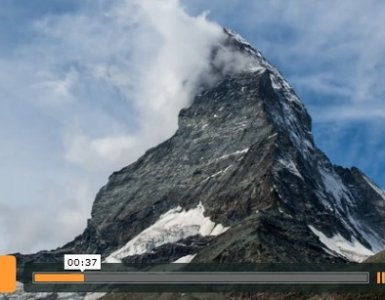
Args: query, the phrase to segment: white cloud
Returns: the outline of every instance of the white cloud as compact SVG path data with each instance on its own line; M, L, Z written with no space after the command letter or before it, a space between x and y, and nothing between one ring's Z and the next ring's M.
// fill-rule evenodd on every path
M103 135L92 138L88 136L75 134L65 139L67 147L65 156L68 161L88 168L104 164L112 169L117 161L126 164L133 161L148 148L157 144L172 135L177 127L177 118L179 110L188 105L199 82L201 75L209 70L209 58L213 45L219 42L223 35L221 27L206 20L205 14L194 18L186 14L177 1L150 1L127 1L111 8L107 13L114 23L107 30L113 28L121 34L115 38L119 40L129 39L118 43L127 46L115 48L114 43L109 45L109 49L94 61L85 57L81 63L86 65L96 79L102 79L115 88L119 89L133 109L137 128L135 134L122 132L118 135ZM77 24L79 16L73 21L67 18L61 22L55 19L53 25L49 19L37 27L56 36L64 36L64 43L68 44L65 40L68 23ZM75 36L69 35L69 44L73 45L91 40L90 44L95 44L97 39L103 40L107 29L101 29L90 36L78 37L78 30L71 30ZM87 21L90 16L82 15L79 27L86 23L92 23L92 19ZM113 52L114 63L106 64L111 58Z
M385 118L385 109L382 107L371 107L359 105L339 105L341 106L313 107L315 108L309 107L317 113L317 123L330 122L334 123L334 124L339 122L342 123L359 120L362 121L374 121L378 122Z
M148 25L159 39L152 47L151 53L147 54L139 64L142 65L140 71L140 80L135 99L137 109L141 119L142 127L139 138L145 143L140 146L146 148L163 140L171 135L177 129L177 116L180 109L188 105L191 100L192 94L199 82L200 77L209 67L209 58L212 48L223 37L223 32L218 25L208 22L203 15L193 18L187 15L181 8L178 1L147 1L137 1L143 16L142 22ZM147 53L142 44L136 49L140 53ZM148 41L143 44L148 47ZM149 40L154 39L148 35Z
M65 159L74 164L79 165L92 172L105 169L110 170L113 168L120 168L126 165L128 161L130 161L137 157L138 153L133 153L132 151L137 145L137 141L134 137L122 135L116 136L108 136L100 138L96 138L92 139L86 136L80 135L72 135L68 137L67 150L65 154Z
M111 1L101 0L98 5L83 8L72 13L49 15L34 22L30 40L17 46L12 57L4 58L0 56L0 92L0 96L8 100L1 105L4 113L9 105L19 122L13 128L3 119L3 126L9 128L8 136L13 142L10 151L19 163L9 164L8 172L24 174L28 170L35 178L29 183L18 182L23 188L19 191L9 185L0 192L0 204L7 207L8 213L1 213L0 219L10 236L17 237L0 246L0 251L11 252L17 251L28 252L57 247L83 231L95 193L111 172L121 168L138 158L144 151L171 136L177 128L177 116L180 109L188 105L200 80L200 76L209 69L208 61L212 46L220 41L223 36L221 27L207 20L204 14L193 18L185 13L178 0L158 1L143 0ZM17 136L26 128L30 131L28 149L24 156L25 138ZM23 110L15 110L17 102ZM9 203L11 198L18 199L15 203ZM29 218L23 218L26 211Z
M32 83L30 89L33 95L37 101L44 101L43 105L44 104L60 104L75 101L74 97L72 93L72 89L78 79L78 72L74 69L70 69L62 78L58 78L51 74L35 74L35 77L40 77L36 83Z
M88 180L81 178L76 178L76 180L70 179L60 184L52 182L40 191L40 199L36 199L33 203L16 204L12 203L0 203L0 224L1 236L0 253L7 253L22 252L26 253L34 252L45 249L47 250L58 247L60 243L69 242L85 228L91 209L88 199L93 196L93 192L89 188L92 183Z

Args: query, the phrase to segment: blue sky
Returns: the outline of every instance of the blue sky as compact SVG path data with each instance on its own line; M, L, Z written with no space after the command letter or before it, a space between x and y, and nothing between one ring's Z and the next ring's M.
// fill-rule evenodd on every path
M66 0L2 0L0 11L0 137L3 141L0 151L0 178L2 185L0 192L0 252L22 251L26 252L57 247L81 232L85 226L95 194L111 173L133 161L148 149L170 136L176 128L177 112L189 103L193 85L182 88L181 80L194 78L205 69L205 59L209 44L218 37L219 24L240 33L257 48L283 73L307 107L313 119L313 131L317 145L338 165L359 167L381 186L385 188L385 105L385 85L381 82L385 75L385 33L382 22L385 15L384 1L364 0L349 1L261 0L240 1L230 0L164 0L88 0L84 1ZM207 12L207 21L202 15Z

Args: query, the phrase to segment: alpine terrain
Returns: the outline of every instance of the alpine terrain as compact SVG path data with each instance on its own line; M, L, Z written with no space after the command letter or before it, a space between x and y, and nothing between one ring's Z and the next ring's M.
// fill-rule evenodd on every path
M311 130L311 118L294 91L278 71L254 48L237 34L225 30L223 41L211 50L211 69L203 78L190 107L181 110L179 114L179 128L173 136L161 144L149 150L134 163L112 174L107 184L100 189L93 204L92 216L85 231L71 242L58 249L30 255L18 255L20 262L32 260L51 261L62 259L63 253L101 253L106 262L219 262L223 263L246 262L360 262L385 248L385 193L357 168L348 169L335 165L315 146ZM222 59L231 55L231 60Z

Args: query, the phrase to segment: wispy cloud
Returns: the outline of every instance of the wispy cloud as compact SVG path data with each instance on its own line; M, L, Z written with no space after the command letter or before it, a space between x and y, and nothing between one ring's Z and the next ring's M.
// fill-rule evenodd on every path
M65 182L59 183L53 180L39 191L41 199L36 199L31 203L18 204L0 202L0 231L1 235L0 244L0 253L26 252L33 252L45 249L55 248L70 238L75 238L74 234L78 234L85 228L87 217L90 213L90 203L86 200L95 194L90 190L91 181L78 178L76 179L69 179Z
M191 98L191 94L198 82L199 76L209 67L208 60L212 45L219 41L223 34L219 26L206 20L204 14L194 18L186 14L176 0L166 1L118 1L111 5L107 5L105 12L100 17L88 12L72 15L47 17L34 23L38 34L44 37L44 46L39 45L37 52L44 51L45 57L49 57L48 68L68 70L63 79L39 82L33 85L43 90L48 89L53 93L68 94L69 82L75 71L77 76L76 84L71 89L72 97L80 101L89 102L93 94L86 93L82 94L80 90L92 90L96 85L119 92L119 98L107 90L105 97L110 97L109 105L115 105L117 101L124 101L131 107L126 116L135 122L135 131L96 133L91 136L86 127L82 129L82 135L71 132L67 135L65 145L67 145L65 156L70 162L90 166L99 164L104 141L114 142L115 149L104 155L114 157L122 164L127 164L136 158L149 147L162 141L173 133L177 126L177 116L180 109L188 105ZM84 141L91 146L84 147ZM72 142L68 136L73 136Z
M3 137L12 141L7 154L10 160L0 177L9 182L18 180L16 174L32 172L34 179L27 183L19 180L27 196L10 185L1 191L0 203L8 213L0 213L0 220L10 235L19 237L0 246L0 251L35 251L41 248L52 248L70 240L84 228L95 193L111 172L132 162L147 150L173 134L177 127L178 111L189 104L201 76L209 67L208 60L212 46L224 36L221 27L207 20L204 14L194 17L188 15L177 0L159 1L142 0L112 1L89 1L85 6L61 13L39 15L23 25L31 35L28 42L19 41L11 53L2 56L0 50L0 97L7 99L1 106L3 113L11 108L12 114L0 121L3 128L8 128ZM28 127L28 143L18 134ZM28 225L22 216L28 211ZM14 117L21 121L11 127ZM6 155L3 148L0 155ZM10 199L17 199L12 205Z
M328 106L322 106L310 107L311 110L315 112L316 118L318 123L329 122L335 123L337 122L344 123L353 121L378 122L385 119L385 107L380 107L360 105L356 105L352 105Z
M66 147L65 158L68 162L81 166L91 172L108 169L119 168L123 166L129 161L133 160L138 153L132 153L133 148L137 147L138 140L133 136L128 135L108 136L92 139L86 136L78 135L70 135L67 137L68 143Z

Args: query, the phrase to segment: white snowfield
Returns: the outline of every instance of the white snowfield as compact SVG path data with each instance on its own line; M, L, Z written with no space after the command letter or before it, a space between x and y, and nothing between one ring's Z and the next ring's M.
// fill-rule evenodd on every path
M352 237L352 241L347 240L339 234L334 235L333 237L329 238L324 234L310 225L308 225L312 232L319 238L320 242L324 244L330 251L325 251L336 256L341 256L353 262L361 262L374 254L375 253L368 249L364 246L354 237Z
M169 243L175 243L182 239L195 235L208 236L216 236L225 232L228 228L211 221L209 217L205 217L204 214L205 209L200 202L196 208L188 210L184 210L179 206L160 216L158 220L152 225L137 235L124 246L111 254L105 259L105 262L110 263L119 263L124 258L128 256L138 255L151 252L154 249L162 245Z
M210 220L210 218L204 216L204 206L200 203L196 208L185 211L180 207L175 208L160 216L156 223L155 223L140 233L120 249L116 251L106 258L104 262L113 263L120 262L122 258L132 255L143 254L151 251L157 247L167 243L174 243L182 239L199 234L203 236L216 236L225 232L230 227L225 227L220 224L216 224ZM44 299L54 294L50 293L25 293L23 289L23 284L18 282L16 293L6 297L0 294L0 300L33 300ZM88 293L84 295L77 293L57 293L58 300L95 300L103 297L106 293ZM174 263L190 263L197 254L190 254L177 259Z

